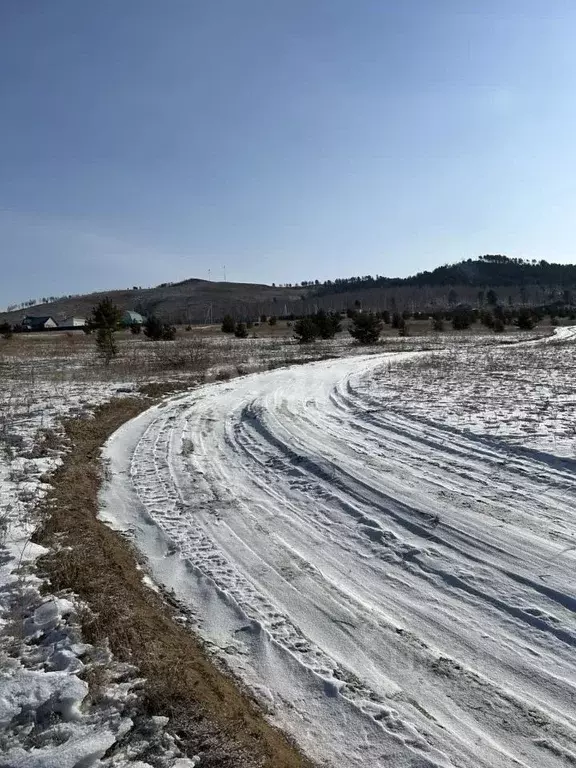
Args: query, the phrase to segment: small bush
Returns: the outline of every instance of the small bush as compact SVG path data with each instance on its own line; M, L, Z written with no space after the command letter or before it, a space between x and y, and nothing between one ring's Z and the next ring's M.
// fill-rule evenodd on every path
M483 311L480 315L480 322L485 326L489 328L493 328L495 320L494 316L491 312L487 311Z
M165 323L156 316L150 315L144 323L144 335L149 339L153 341L170 341L175 339L176 335L176 329L175 327Z
M518 328L521 330L532 330L536 324L536 320L531 310L527 308L523 308L519 311L516 323Z
M475 320L475 316L471 310L464 308L458 308L453 312L452 319L452 325L454 330L467 330Z
M173 341L176 337L177 332L176 327L168 324L164 324L163 327L161 340L166 341Z
M7 322L0 323L0 334L4 339L9 340L13 335L13 330L11 325Z
M221 327L222 333L235 333L236 324L233 317L228 314L224 316Z
M131 334L135 335L139 335L141 332L141 324L137 323L131 323L129 327Z
M236 324L234 332L235 338L248 338L248 331L245 323L240 322Z
M441 314L436 314L432 319L432 327L433 331L438 332L444 332L445 328L444 320Z

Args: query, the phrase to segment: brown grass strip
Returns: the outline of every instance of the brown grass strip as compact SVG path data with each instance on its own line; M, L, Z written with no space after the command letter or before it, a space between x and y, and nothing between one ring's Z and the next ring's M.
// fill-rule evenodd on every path
M116 658L135 664L146 681L142 706L148 714L169 716L171 730L179 736L187 754L202 753L202 766L214 768L256 768L313 768L286 736L269 724L251 698L212 663L195 637L173 620L172 610L162 598L144 585L135 554L127 540L97 520L97 497L103 474L99 450L107 438L123 423L145 409L149 403L137 398L121 398L96 409L95 418L68 420L64 425L71 449L51 479L52 489L47 499L47 520L37 540L53 548L52 553L42 558L40 567L50 581L52 590L71 589L90 606L92 616L84 620L83 631L87 641L98 644L107 639Z

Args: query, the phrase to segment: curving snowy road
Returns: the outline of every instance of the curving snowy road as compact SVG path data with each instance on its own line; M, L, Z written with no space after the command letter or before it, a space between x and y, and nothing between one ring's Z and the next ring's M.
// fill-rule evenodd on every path
M386 354L328 361L244 377L226 384L210 385L164 402L121 428L105 447L111 476L102 497L103 519L130 531L149 561L151 573L197 614L199 632L216 646L230 667L253 689L278 723L291 733L311 756L329 765L427 768L431 766L556 768L576 764L576 491L575 462L526 451L382 409L371 380L387 364Z

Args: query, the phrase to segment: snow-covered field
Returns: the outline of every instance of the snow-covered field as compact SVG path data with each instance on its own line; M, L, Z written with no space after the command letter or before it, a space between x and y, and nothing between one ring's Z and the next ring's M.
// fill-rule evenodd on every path
M249 685L277 723L290 732L311 756L332 766L549 768L576 764L576 535L576 487L573 434L575 347L568 334L554 341L501 347L473 343L431 353L407 352L331 360L256 374L173 397L119 429L105 449L111 478L102 495L102 516L112 524L129 531L148 558L153 579L171 589L197 620L197 629L232 670Z
M47 551L30 540L39 523L38 504L48 491L47 476L62 461L58 435L60 418L85 413L87 409L112 398L118 385L80 383L9 374L3 377L0 398L0 766L8 768L86 768L97 766L146 768L141 755L156 754L157 765L191 767L195 762L180 759L181 753L173 739L165 732L166 718L140 718L136 729L134 719L139 687L137 670L114 661L107 648L96 648L82 641L80 614L85 608L74 595L49 595L34 569L36 559ZM101 681L96 697L87 682L91 676Z
M576 458L576 328L559 328L555 336L539 341L521 342L479 350L475 345L448 346L441 355L418 356L407 361L393 358L377 375L366 380L363 393L366 398L374 397L376 406L454 427L458 431L467 431L514 445L566 457Z

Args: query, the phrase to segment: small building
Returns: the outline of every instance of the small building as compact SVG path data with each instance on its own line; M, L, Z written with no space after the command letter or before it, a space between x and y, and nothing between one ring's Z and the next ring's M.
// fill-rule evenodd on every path
M56 321L51 316L26 316L22 322L22 326L25 330L32 331L36 331L51 330L59 327Z
M86 318L73 316L64 319L60 322L58 327L64 329L68 329L81 328L86 325Z
M137 312L133 311L126 311L123 315L121 321L122 325L126 326L137 325L141 325L145 322L145 318Z

